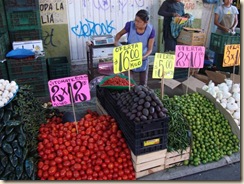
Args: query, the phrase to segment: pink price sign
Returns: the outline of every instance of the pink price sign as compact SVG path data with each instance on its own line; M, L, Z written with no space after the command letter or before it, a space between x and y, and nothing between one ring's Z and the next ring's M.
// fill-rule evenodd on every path
M204 64L205 48L204 46L194 46L180 45L176 45L175 60L175 67L178 68L203 68Z
M76 103L90 100L90 91L89 87L88 76L86 75L78 75L80 76L76 76L63 78L51 80L48 83L51 100L53 106L61 106L71 104L71 99L73 98L74 103Z

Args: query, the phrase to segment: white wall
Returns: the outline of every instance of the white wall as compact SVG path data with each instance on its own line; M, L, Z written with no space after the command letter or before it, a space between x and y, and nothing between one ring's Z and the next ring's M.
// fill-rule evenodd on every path
M86 49L85 44L89 37L93 35L98 35L109 34L114 35L123 28L126 22L134 19L136 12L141 9L145 9L149 11L150 15L150 23L153 24L157 34L158 31L158 17L157 13L159 8L159 0L67 0L68 15L68 22L69 36L71 60L71 62L86 63ZM156 43L157 41L157 35L156 36ZM157 42L155 45L157 46ZM157 48L154 49L157 50Z

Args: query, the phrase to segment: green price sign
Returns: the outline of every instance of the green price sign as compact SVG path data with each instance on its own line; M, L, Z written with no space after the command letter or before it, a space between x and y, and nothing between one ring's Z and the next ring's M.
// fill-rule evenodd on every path
M175 55L170 54L156 53L155 55L153 69L153 74L152 78L157 79L161 79L163 75L163 71L164 73L164 78L168 79L172 79L174 74L175 60Z
M116 74L127 71L133 69L138 68L142 66L142 54L143 56L142 49L142 42L140 42L136 43L127 45L120 46L113 49L113 65L114 73Z

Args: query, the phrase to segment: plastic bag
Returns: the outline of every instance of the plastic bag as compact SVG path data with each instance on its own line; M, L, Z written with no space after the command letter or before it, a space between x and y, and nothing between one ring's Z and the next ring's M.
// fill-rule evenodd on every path
M21 59L29 57L34 57L35 55L36 54L32 51L27 49L14 49L16 50L12 50L6 54L6 57L9 58L17 59Z

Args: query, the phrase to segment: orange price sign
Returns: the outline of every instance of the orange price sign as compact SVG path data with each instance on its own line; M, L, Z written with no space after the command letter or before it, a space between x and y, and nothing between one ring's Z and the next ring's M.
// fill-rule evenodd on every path
M224 56L223 63L223 67L239 66L240 64L240 44L234 44L230 45L225 45Z

